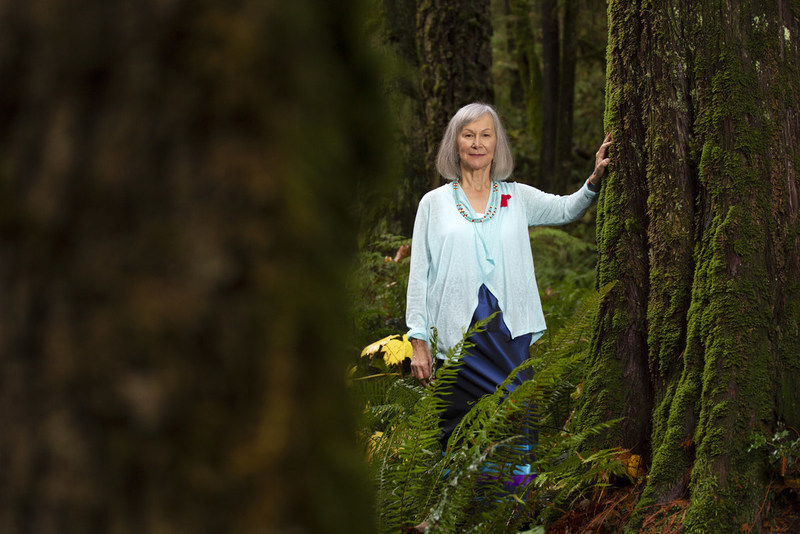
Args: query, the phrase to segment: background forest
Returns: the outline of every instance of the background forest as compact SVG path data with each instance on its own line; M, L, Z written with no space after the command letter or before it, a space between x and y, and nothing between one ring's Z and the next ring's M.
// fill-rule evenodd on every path
M789 531L798 527L793 477L768 468L777 461L791 464L798 455L798 397L792 383L798 376L797 285L792 281L800 271L797 210L798 110L794 81L799 61L794 37L800 8L795 1L768 6L758 2L663 3L526 0L482 2L457 1L379 2L374 32L384 63L393 66L386 85L394 115L400 186L379 223L367 227L408 236L417 198L439 184L430 161L451 111L474 99L494 102L509 127L518 167L513 178L559 194L573 190L588 173L588 159L604 129L613 131L612 165L596 215L566 230L577 240L564 239L559 249L571 253L579 242L598 254L596 286L614 284L600 305L585 366L561 385L572 384L576 410L560 429L580 433L610 420L620 423L581 443L597 452L617 450L617 459L635 457L649 477L628 476L637 487L593 508L582 528L661 532ZM531 234L544 303L555 306L551 330L568 324L578 286L553 290L551 275L560 271L541 260L552 251ZM402 331L402 273L395 294L387 299L385 334ZM377 254L395 255L380 237L371 241ZM540 521L548 522L538 505L527 502ZM580 515L572 505L559 509Z

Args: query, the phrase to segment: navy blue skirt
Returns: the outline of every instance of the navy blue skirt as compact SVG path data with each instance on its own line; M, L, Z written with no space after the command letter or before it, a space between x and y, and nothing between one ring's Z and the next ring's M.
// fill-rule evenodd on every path
M481 332L470 336L469 341L475 345L466 349L455 383L443 392L443 398L448 404L440 418L440 442L444 450L449 438L458 424L478 399L487 394L494 393L498 386L509 376L511 372L528 358L532 335L529 333L513 338L503 319L503 315L496 298L485 285L481 285L478 292L479 299L470 326L498 312ZM508 387L508 392L512 391L524 381L531 378L531 371L527 369L517 375ZM527 432L529 446L535 444L537 437L534 432Z

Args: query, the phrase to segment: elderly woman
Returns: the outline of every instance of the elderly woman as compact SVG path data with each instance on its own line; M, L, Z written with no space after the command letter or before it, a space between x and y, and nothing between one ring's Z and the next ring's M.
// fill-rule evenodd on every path
M472 403L485 394L493 391L529 354L529 346L542 335L546 327L535 277L528 228L532 226L566 224L580 218L598 194L602 177L609 162L606 156L611 141L608 135L597 152L594 172L578 191L568 196L548 194L528 185L504 181L512 174L513 162L507 135L495 110L488 104L475 103L462 107L452 118L442 139L436 163L437 169L450 183L429 192L420 201L413 231L406 317L413 350L411 367L413 377L423 385L428 385L434 369L429 336L434 326L438 334L438 358L443 358L447 349L456 345L470 326L498 311L485 330L469 338L473 345L463 357L456 382L447 393L448 407L441 419L443 445Z

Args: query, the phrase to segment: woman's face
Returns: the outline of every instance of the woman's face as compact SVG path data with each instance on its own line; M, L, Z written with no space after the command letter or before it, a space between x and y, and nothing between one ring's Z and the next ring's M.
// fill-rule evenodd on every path
M462 169L472 171L484 170L491 165L494 155L496 144L496 131L492 117L487 113L462 128L458 136L458 152Z

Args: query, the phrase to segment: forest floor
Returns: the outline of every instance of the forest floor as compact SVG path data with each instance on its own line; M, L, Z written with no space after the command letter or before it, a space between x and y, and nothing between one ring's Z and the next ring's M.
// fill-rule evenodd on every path
M615 534L623 531L631 518L644 485L640 484L600 489L591 499L585 499L547 528L547 534ZM779 486L775 487L770 486L761 511L760 521L742 525L741 532L800 533L800 494L797 490ZM659 506L645 516L640 533L647 534L680 534L683 530L683 522L689 502L688 500L677 500Z

